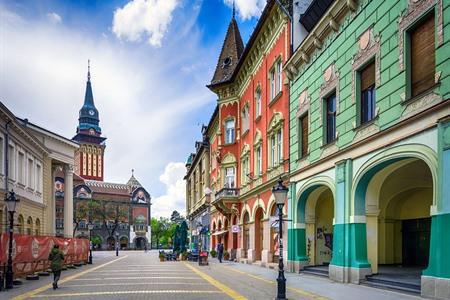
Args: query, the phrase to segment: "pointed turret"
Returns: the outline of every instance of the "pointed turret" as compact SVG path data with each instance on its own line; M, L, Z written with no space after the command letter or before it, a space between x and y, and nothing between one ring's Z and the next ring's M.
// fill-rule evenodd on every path
M235 17L235 10L233 4L233 9L232 18L228 27L227 31L222 48L216 68L214 75L209 86L210 87L225 82L230 79L233 73L244 50L244 46L237 23Z
M127 185L132 189L130 190L134 190L139 187L143 187L142 186L138 180L134 177L134 169L132 169L132 174L130 178L127 183Z
M88 59L88 67L86 87L84 101L83 105L79 112L79 124L77 128L77 135L72 139L79 142L83 141L87 141L85 137L89 136L89 142L101 144L106 138L101 137L101 129L99 125L99 113L94 103L91 81L90 66L90 62Z

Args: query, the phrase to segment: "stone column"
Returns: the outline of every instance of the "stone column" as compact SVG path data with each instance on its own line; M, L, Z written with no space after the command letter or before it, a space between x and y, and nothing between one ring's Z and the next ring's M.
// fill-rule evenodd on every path
M261 245L262 249L261 258L263 265L267 265L268 263L272 262L272 257L273 253L271 253L271 249L270 245L271 241L272 238L270 234L271 228L269 219L266 220L261 223L261 226L263 226L263 236L264 234L263 244Z
M65 165L65 176L64 181L65 185L64 196L64 237L73 237L73 165Z
M49 219L50 229L49 234L53 236L57 235L56 234L56 207L55 186L55 181L56 171L58 167L53 165L51 167L51 195L49 203L50 207L50 212L49 216L50 220Z

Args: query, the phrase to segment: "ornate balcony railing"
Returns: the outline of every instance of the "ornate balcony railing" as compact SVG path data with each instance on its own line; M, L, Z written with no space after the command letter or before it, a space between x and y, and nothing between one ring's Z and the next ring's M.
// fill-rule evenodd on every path
M239 189L233 188L222 188L222 189L218 191L215 195L215 200L217 201L224 198L237 198L239 195Z

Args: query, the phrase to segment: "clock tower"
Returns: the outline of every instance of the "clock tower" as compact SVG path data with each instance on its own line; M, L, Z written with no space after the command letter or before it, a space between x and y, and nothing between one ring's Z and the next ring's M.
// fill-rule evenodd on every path
M91 82L90 69L89 60L88 63L88 68L86 89L84 103L79 112L79 123L76 134L72 139L80 144L80 147L75 156L75 173L85 179L103 181L104 175L104 156L105 142L106 138L101 136L101 129L99 126L99 114L97 109L94 104Z

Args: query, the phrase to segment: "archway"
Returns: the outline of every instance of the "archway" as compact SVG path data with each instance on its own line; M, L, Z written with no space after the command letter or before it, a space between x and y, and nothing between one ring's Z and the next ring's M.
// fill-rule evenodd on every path
M31 216L29 216L27 220L27 224L26 233L28 235L32 235L33 233L33 220Z
M224 235L220 234L215 235L217 236L217 243L223 243L223 236ZM219 218L218 225L218 231L221 232L223 230L222 225L222 223L220 219Z
M115 238L111 236L109 238L108 236L106 243L107 241L107 250L114 250L115 248Z
M124 236L121 236L119 242L120 240L120 247L121 249L125 249L128 248L128 237Z
M255 248L255 259L256 261L260 261L264 243L264 227L263 225L264 211L262 207L258 207L255 213L255 219L254 217L255 227L255 242L254 240Z
M228 246L229 230L228 219L225 218L224 225L224 226L223 230L225 231L224 236L223 242L224 246L224 250L227 250L228 252Z
M427 163L417 158L405 158L390 161L377 168L375 172L367 172L371 176L365 181L361 180L356 191L360 193L365 191L365 207L367 222L366 226L367 236L367 255L372 271L376 275L371 278L388 278L398 282L405 282L420 291L420 277L423 269L428 266L431 231L431 222L430 209L433 205L433 193L434 187L432 171Z
M216 235L214 233L216 232L217 228L216 229L216 224L215 219L212 224L212 228L211 243L211 250L216 250L217 243L216 239Z
M247 210L244 214L243 221L243 245L242 247L243 251L243 256L244 258L248 258L248 251L250 244L250 239L249 226L250 216Z
M38 217L35 222L35 235L38 236L40 235L40 220Z
M275 203L274 203L270 211L270 220L271 224L269 224L270 226L270 252L272 255L272 262L277 262L279 257L279 243L278 239L279 231L279 225L273 224L271 222L275 223L278 217L278 209Z
M147 243L147 241L145 237L136 237L134 241L135 249L138 250L143 250L145 247Z
M24 232L24 219L22 215L20 214L18 217L18 232L19 234L23 234Z

